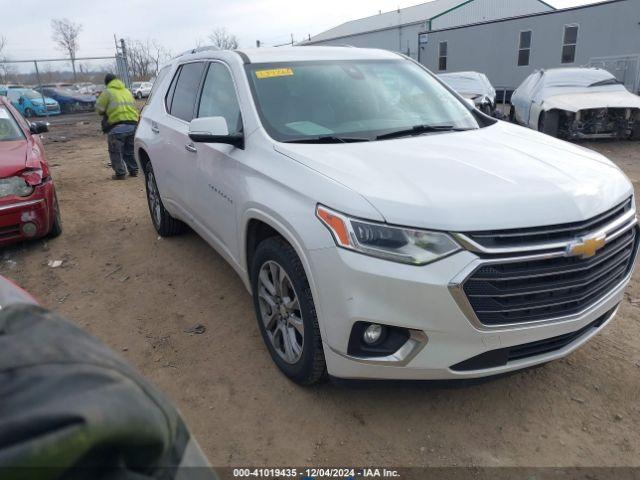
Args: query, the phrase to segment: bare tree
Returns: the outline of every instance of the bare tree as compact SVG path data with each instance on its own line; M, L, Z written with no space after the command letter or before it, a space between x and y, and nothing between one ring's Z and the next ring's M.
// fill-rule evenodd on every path
M68 54L71 61L73 71L74 81L76 80L76 71L75 64L76 54L79 48L78 38L83 26L73 22L66 18L62 19L55 19L51 20L52 38L60 50L64 51Z
M13 71L10 65L4 62L7 62L7 58L4 53L4 50L6 46L6 39L4 36L0 36L0 83L6 83L8 77Z
M238 48L239 44L238 39L235 35L230 33L224 28L216 28L208 37L213 45L218 47L223 50L233 50Z
M151 39L142 40L127 39L127 50L128 62L131 75L136 80L147 80L157 75L160 65L169 59L171 55L170 52L155 40Z

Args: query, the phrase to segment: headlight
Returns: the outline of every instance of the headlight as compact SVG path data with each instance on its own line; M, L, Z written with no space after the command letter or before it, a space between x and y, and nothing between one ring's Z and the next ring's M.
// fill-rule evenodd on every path
M11 196L16 196L25 197L30 195L33 191L34 187L28 184L26 180L21 177L16 176L7 178L0 179L0 197Z
M412 265L424 265L428 264L459 251L461 247L446 233L436 232L391 226L352 218L319 205L316 209L316 215L331 232L336 243L340 247L348 249L379 258Z

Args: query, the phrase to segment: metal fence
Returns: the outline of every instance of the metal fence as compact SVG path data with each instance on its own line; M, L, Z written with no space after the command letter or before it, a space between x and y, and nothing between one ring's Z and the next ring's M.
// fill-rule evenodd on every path
M21 60L6 60L0 61L0 95L7 96L11 99L16 95L10 95L10 90L22 87L37 91L40 95L40 99L30 98L21 99L18 107L25 116L48 116L59 113L68 113L68 108L59 103L60 111L51 107L54 103L44 93L44 88L62 88L71 89L75 94L95 97L102 87L105 73L114 73L130 88L130 80L126 56L119 48L115 56L85 57L77 57L73 62L68 58L37 59ZM33 99L37 100L31 107L23 105Z

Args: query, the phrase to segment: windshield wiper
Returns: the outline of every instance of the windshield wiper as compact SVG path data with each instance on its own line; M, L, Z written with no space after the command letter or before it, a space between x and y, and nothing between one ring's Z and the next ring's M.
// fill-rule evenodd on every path
M351 143L366 142L372 141L368 138L352 137L344 137L328 135L327 136L309 137L284 141L283 143L296 143L319 144Z
M623 83L614 78L610 79L607 79L590 84L589 87L605 86L610 85L615 85Z
M375 137L378 140L383 140L409 136L413 136L420 135L425 133L438 132L463 131L471 130L468 128L460 128L449 125L417 125L410 128L392 132Z

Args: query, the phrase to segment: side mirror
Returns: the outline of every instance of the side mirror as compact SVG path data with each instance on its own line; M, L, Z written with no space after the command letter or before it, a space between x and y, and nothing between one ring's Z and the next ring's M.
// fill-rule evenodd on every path
M190 122L189 129L189 136L192 141L200 143L222 143L232 145L240 149L244 149L244 135L240 133L230 135L225 117L204 117L194 119Z
M39 134L44 133L49 131L49 123L41 121L30 122L30 132L33 134Z

